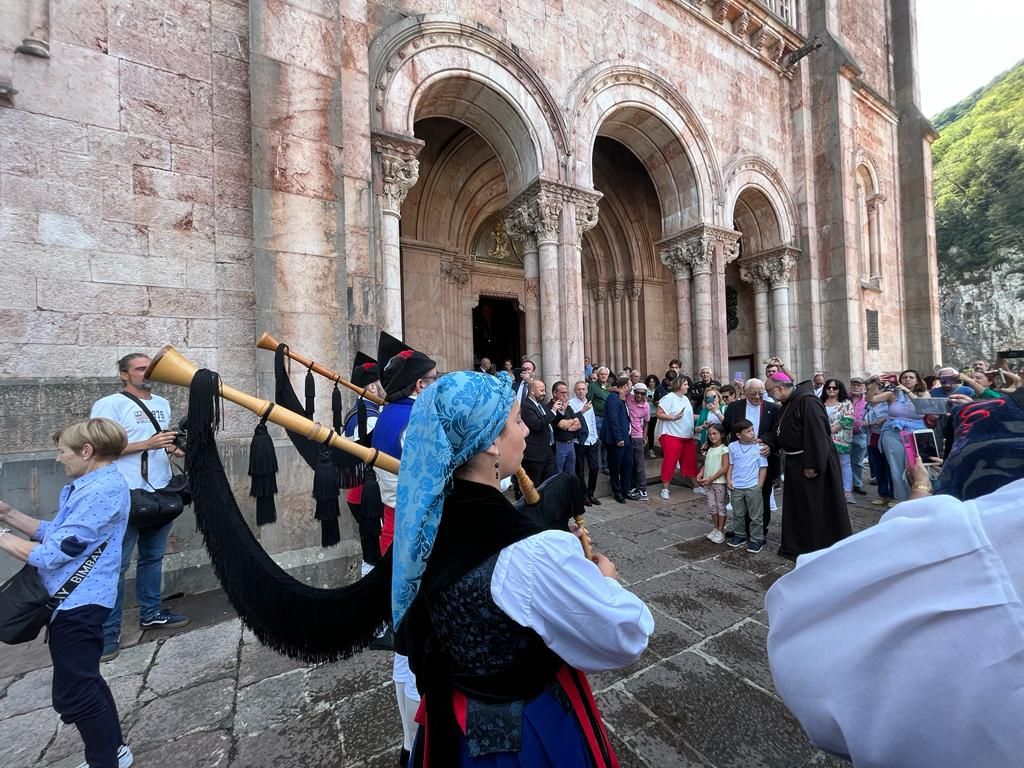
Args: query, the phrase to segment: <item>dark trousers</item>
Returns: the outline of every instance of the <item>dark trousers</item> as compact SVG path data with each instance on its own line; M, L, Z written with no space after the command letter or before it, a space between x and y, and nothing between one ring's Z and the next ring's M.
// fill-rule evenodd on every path
M868 446L868 455L871 472L876 481L878 495L882 498L894 498L891 476L888 463L879 446L874 447Z
M621 446L604 443L608 458L609 473L613 494L617 498L624 497L627 491L631 488L633 467L633 449L631 444Z
M546 480L554 475L556 466L553 450L547 455L545 459L537 461L531 461L523 460L522 465L528 476L533 482L535 486L538 486Z
M65 611L57 611L49 626L48 645L53 665L52 698L53 707L64 722L76 726L84 744L86 761L91 768L117 768L117 752L123 741L116 705L109 688L98 670L104 642L103 624L110 612L108 608L96 605L87 605Z
M594 498L599 474L599 441L587 446L576 444L576 460L575 471L578 478L586 484L588 498ZM584 464L587 468L587 477L584 479Z

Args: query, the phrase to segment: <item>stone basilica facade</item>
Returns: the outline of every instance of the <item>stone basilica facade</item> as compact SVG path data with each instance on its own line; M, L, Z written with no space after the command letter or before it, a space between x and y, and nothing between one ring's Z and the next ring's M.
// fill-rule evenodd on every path
M779 353L801 375L819 369L842 375L907 364L928 370L940 359L936 265L930 184L931 127L918 110L914 0L219 0L0 0L0 315L0 422L7 454L50 459L48 432L111 390L117 356L170 342L241 390L270 394L271 356L253 347L264 329L327 367L346 371L357 349L374 353L378 328L387 329L434 356L442 370L469 368L483 354L497 362L530 354L548 382L578 377L585 356L660 374L673 356L689 370L710 364L719 376L760 371L762 358ZM228 435L244 435L249 419L231 411Z

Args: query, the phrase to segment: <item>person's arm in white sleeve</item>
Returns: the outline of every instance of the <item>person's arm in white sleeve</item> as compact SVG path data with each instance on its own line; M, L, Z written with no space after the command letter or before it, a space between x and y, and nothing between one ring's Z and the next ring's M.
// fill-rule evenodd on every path
M491 581L491 592L495 603L514 621L537 632L550 649L574 668L592 672L619 668L630 665L645 650L654 626L653 617L645 604L614 579L603 576L595 564L584 557L579 540L565 531L547 531L530 537L507 547L500 553Z

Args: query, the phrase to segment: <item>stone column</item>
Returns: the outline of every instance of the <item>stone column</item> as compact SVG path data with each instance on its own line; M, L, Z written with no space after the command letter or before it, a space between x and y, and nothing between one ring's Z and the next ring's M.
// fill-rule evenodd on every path
M623 323L622 302L624 294L622 286L616 285L610 291L611 310L612 308L611 335L612 341L608 366L616 373L623 360L624 351L623 334Z
M525 329L526 337L525 354L532 358L538 357L541 351L540 328L539 258L537 240L535 235L536 225L529 206L521 204L513 208L506 218L506 227L510 236L518 240L523 252L525 290Z
M713 325L718 325L713 321L712 300L712 276L715 252L715 242L710 236L702 235L692 238L688 246L690 269L693 275L694 293L693 297L696 346L693 362L695 367L714 364L713 356L714 352ZM685 373L693 376L696 371L692 368Z
M21 54L44 58L50 58L50 0L28 0L28 33L23 39L21 44L16 47L15 52Z
M659 259L672 271L675 284L678 357L684 370L688 372L693 371L692 336L693 318L692 320L691 273L689 263L689 255L680 238L677 237L660 243Z
M785 361L791 360L790 327L790 311L789 280L796 262L794 249L783 249L782 253L766 262L767 272L771 288L775 336L774 341L774 354L780 357Z
M753 289L754 301L756 343L756 367L760 366L763 361L775 353L771 350L768 298L769 279L763 268L763 263L759 261L751 261L747 263L740 262L740 275L742 280L751 284Z
M642 371L646 370L646 361L642 359L642 352L645 347L644 335L639 318L639 300L641 293L641 288L634 283L629 290L630 325L632 330L630 345L630 364Z
M608 317L606 304L607 290L599 286L592 290L596 308L596 331L597 347L592 356L592 360L595 365L603 365L607 363L609 343L608 338Z
M597 225L599 193L591 195L576 189L569 194L571 204L566 210L572 213L574 225L570 231L575 237L572 249L563 249L563 262L561 271L563 291L562 307L563 317L562 332L563 344L561 369L568 382L582 371L585 350L583 316L582 258L583 234Z
M441 305L439 309L441 315L442 351L448 370L467 369L473 365L472 332L471 321L469 329L469 345L466 344L463 321L467 314L471 317L471 313L466 312L464 289L470 278L470 273L457 262L441 261L440 266Z
M562 326L559 296L559 268L558 237L562 206L561 201L552 199L541 191L535 201L537 220L536 236L538 245L541 359L540 372L548 386L561 376L560 354Z
M400 231L401 206L408 192L417 183L419 166L416 156L423 145L422 141L409 137L373 134L373 147L380 157L377 167L379 174L379 202L381 214L382 296L379 321L381 329L399 338L403 337Z
M882 204L885 200L885 195L876 194L867 199L869 247L869 265L870 279L874 281L881 280L881 230Z

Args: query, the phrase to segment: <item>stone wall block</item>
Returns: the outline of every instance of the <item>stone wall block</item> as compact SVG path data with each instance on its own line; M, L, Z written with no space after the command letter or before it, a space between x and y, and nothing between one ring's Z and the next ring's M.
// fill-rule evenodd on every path
M255 319L255 296L252 292L237 290L217 290L216 295L216 318L230 318L250 320Z
M175 318L134 315L127 314L88 314L80 316L77 329L79 345L107 345L111 347L135 347L144 351L152 351L168 343L176 345L186 345L191 342L189 321L183 318Z
M251 206L252 168L252 158L249 153L239 154L225 150L217 149L215 153L214 162L214 188L216 205L230 207L243 208Z
M130 256L115 254L98 254L91 257L90 263L93 282L150 286L177 287L184 287L186 282L186 263L184 259L176 258L161 258Z
M166 140L152 137L135 135L119 130L90 127L87 134L88 154L96 160L115 165L140 165L167 170L171 168L171 144Z
M216 263L216 285L221 288L229 288L242 291L256 291L252 263Z
M3 114L3 135L44 149L60 149L66 151L84 153L88 151L87 127L81 124L58 118L17 109L6 109Z
M56 151L41 153L38 158L38 173L39 177L60 179L72 183L100 189L113 187L128 191L131 186L131 166L121 162L114 162L91 155Z
M7 243L30 243L35 241L38 227L38 215L34 213L0 209L0 242Z
M137 195L149 196L192 203L213 204L213 181L208 177L191 175L173 171L165 171L139 166L132 168L132 191Z
M213 148L229 151L238 154L248 154L250 150L251 138L250 129L245 120L236 116L214 115L212 119L213 127Z
M82 218L54 213L40 213L38 219L39 225L37 239L41 244L76 249L82 249L144 255L149 252L149 235L147 227L132 223Z
M101 217L103 210L103 194L100 189L70 184L64 181L41 179L4 174L0 174L0 205L6 208L40 212L49 211L66 214L93 217Z
M189 231L154 229L149 231L150 245L150 256L160 258L181 258L211 262L216 261L215 241L212 236Z
M185 201L165 199L144 195L126 195L108 191L103 195L104 203L104 219L125 222L165 229L176 229L183 232L197 232L212 236L214 229L214 219L212 206Z
M109 0L109 31L108 50L112 56L209 82L211 71L210 37L211 36L210 3L191 0Z
M251 264L253 256L253 245L251 239L229 235L218 231L215 238L215 252L217 263L232 263Z
M259 128L253 128L253 168L255 176L252 182L258 187L326 200L338 200L338 179L341 170L342 150L330 144L310 141Z
M247 239L251 242L253 235L253 216L251 208L234 208L218 205L215 209L215 222L217 234L236 236Z
M254 246L273 251L288 249L293 252L320 256L333 255L335 251L335 232L338 219L338 204L283 192L271 192L256 186L253 190L255 221Z
M86 124L115 128L119 126L118 83L118 61L94 50L51 41L51 58L45 59L32 56L15 56L13 79L19 92L17 98L18 108Z
M51 45L56 41L70 45L83 47L106 53L108 48L107 39L108 0L62 0L53 6L54 11L50 15L50 33Z
M150 304L148 313L157 316L185 318L218 318L216 294L214 290L176 289L160 287L151 287L149 291Z
M18 247L0 251L0 274L6 276L18 276L67 280L90 280L90 273L88 263L88 255L79 251L44 245L24 244Z
M67 311L106 314L124 314L127 308L133 308L141 313L149 307L149 297L147 289L141 286L108 284L50 279L38 279L37 284L37 303L40 310ZM69 360L77 359L72 356Z
M210 261L195 259L188 259L186 262L186 269L185 284L188 288L207 289L212 289L216 288L216 264Z
M348 18L342 19L343 39L341 49L341 65L343 69L369 76L369 36L366 22Z
M342 144L341 136L333 136L325 116L339 108L341 101L340 83L332 78L295 66L291 66L255 53L250 63L253 126L315 141Z
M164 138L178 143L204 147L209 145L212 137L212 90L210 84L180 75L122 60L120 64L121 89L120 93L121 115L121 128L127 131Z
M0 341L0 377L58 377L101 376L110 372L112 361L116 361L118 354L111 355L111 348L107 346L85 346L74 344L14 344Z
M207 147L200 148L177 144L170 144L171 150L171 161L170 170L200 176L213 177L213 153L211 148Z
M212 23L211 40L211 49L214 54L221 55L245 61L249 58L249 14L247 5L235 3L228 0L214 0L211 4L211 19Z
M253 36L258 35L256 47L263 55L286 64L293 64L334 79L338 79L340 61L337 54L341 44L341 28L337 22L300 9L277 0L265 0L251 5L250 14L253 19Z
M48 311L0 310L0 326L3 330L4 341L10 343L65 344L77 344L77 316L62 312Z
M234 347L239 348L255 344L256 338L254 319L243 319L232 317L227 317L217 320L217 334L216 341L218 348ZM253 370L251 366L254 361L247 360L246 372L251 374ZM236 369L243 367L239 365Z
M4 134L0 134L0 157L4 157L4 172L9 174L34 177L38 175L38 167L41 160L45 158L49 150L40 151L38 146L29 142Z

